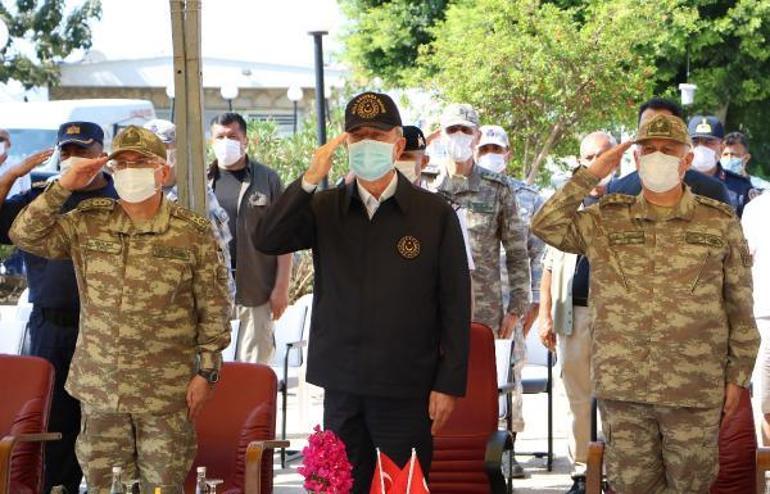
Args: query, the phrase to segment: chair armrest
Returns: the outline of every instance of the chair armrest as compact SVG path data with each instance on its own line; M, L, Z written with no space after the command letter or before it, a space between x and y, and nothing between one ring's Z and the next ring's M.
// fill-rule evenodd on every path
M10 483L10 465L12 454L12 452L16 438L12 436L5 436L0 439L0 492L5 493L9 491Z
M766 484L765 473L770 470L770 448L764 447L758 447L756 451L756 492L763 494L765 493Z
M16 437L16 441L21 442L43 442L61 440L62 434L58 432L47 432L45 433L21 434Z
M491 494L504 494L508 491L505 480L502 474L502 456L504 451L513 451L513 435L508 431L494 431L490 436L487 443L485 454L485 470L490 483Z
M262 441L253 441L248 445L246 453L246 462L244 476L244 494L260 494L261 484L261 468L262 458L265 450L275 449L285 447L289 447L289 441L279 440L264 440Z
M509 382L498 386L498 393L500 396L511 393L515 390L516 384L511 382Z
M601 488L603 468L603 463L604 443L600 441L590 442L588 446L586 478L586 494L601 494Z

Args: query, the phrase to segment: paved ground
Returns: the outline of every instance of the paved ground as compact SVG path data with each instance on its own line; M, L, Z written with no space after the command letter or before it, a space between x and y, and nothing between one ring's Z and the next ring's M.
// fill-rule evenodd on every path
M566 492L572 484L569 474L570 467L567 459L566 430L566 400L561 393L557 390L554 411L555 422L554 434L555 458L553 472L546 471L545 459L523 456L516 457L525 469L529 478L514 480L514 492L524 494L553 494ZM305 439L314 425L321 422L322 414L322 390L307 385L307 391L302 399L306 404L303 415L300 411L298 396L289 396L288 427L288 435L292 442L292 447L300 449L306 444ZM547 403L545 394L529 395L525 397L525 411L526 429L516 444L516 449L520 451L545 451L547 444ZM289 464L286 469L281 470L280 465L276 463L275 494L303 494L302 478L295 470L301 463L300 459ZM279 431L282 417L278 416Z

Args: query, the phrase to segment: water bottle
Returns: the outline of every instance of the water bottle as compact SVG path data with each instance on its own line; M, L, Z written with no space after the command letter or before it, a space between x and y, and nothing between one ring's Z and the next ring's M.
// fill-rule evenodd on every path
M195 494L207 494L208 490L206 480L206 466L198 466L196 472L197 470L197 477L195 490Z
M122 474L122 467L114 466L112 469L112 481L110 490L110 494L126 494L126 492L121 478Z

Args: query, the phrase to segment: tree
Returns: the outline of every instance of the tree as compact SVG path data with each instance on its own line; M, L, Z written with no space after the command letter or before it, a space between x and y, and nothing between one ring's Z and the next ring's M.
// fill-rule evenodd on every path
M368 79L379 77L388 84L401 85L404 81L404 74L414 68L419 48L433 40L432 27L443 19L446 7L451 0L340 0L343 12L352 21L344 37L346 50L344 57L357 70L358 74Z
M689 81L697 84L696 100L691 112L716 114L726 125L727 130L743 130L752 140L752 153L765 165L764 174L770 174L770 130L765 119L770 112L770 2L763 0L682 0L679 12L689 12L695 15L683 36L671 36L669 43L662 47L657 60L659 81L656 90L674 95L677 85L688 80L687 65L691 68Z
M483 121L502 125L509 130L513 153L513 171L521 173L531 183L535 181L543 163L552 153L562 151L565 144L573 144L578 132L635 124L636 106L652 93L656 73L652 55L637 49L639 45L653 46L659 43L659 14L669 6L668 2L599 1L576 7L564 7L535 0L476 0L451 5L444 21L431 29L436 40L422 49L418 61L420 68L410 81L435 90L447 101L469 102L477 108Z
M47 86L56 84L59 79L59 70L57 64L74 51L91 48L91 35L90 20L101 18L101 4L99 0L88 0L65 16L65 0L16 0L14 7L7 7L8 1L0 3L0 16L8 26L10 37L8 44L0 49L3 62L0 66L0 82L18 81L28 89L35 86ZM31 50L27 50L27 44L31 44Z

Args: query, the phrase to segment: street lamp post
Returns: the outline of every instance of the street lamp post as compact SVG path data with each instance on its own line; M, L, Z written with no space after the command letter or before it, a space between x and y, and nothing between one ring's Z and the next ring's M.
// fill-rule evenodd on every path
M325 88L324 83L323 44L322 40L324 35L329 33L326 31L311 31L309 34L313 37L314 41L315 55L315 90L317 125L317 138L319 146L325 144L327 139L326 132L326 102L324 92ZM324 177L321 183L321 189L328 189L328 177Z
M229 111L231 112L233 111L232 100L238 97L239 91L238 87L234 85L225 85L220 88L220 93L223 99L227 100L228 104Z
M293 85L287 89L287 97L293 104L293 133L295 136L297 132L298 110L298 102L302 100L303 96L303 92L301 88L297 85Z
M175 117L175 86L173 81L166 86L165 92L167 96L170 100L170 116L169 120L173 122Z

